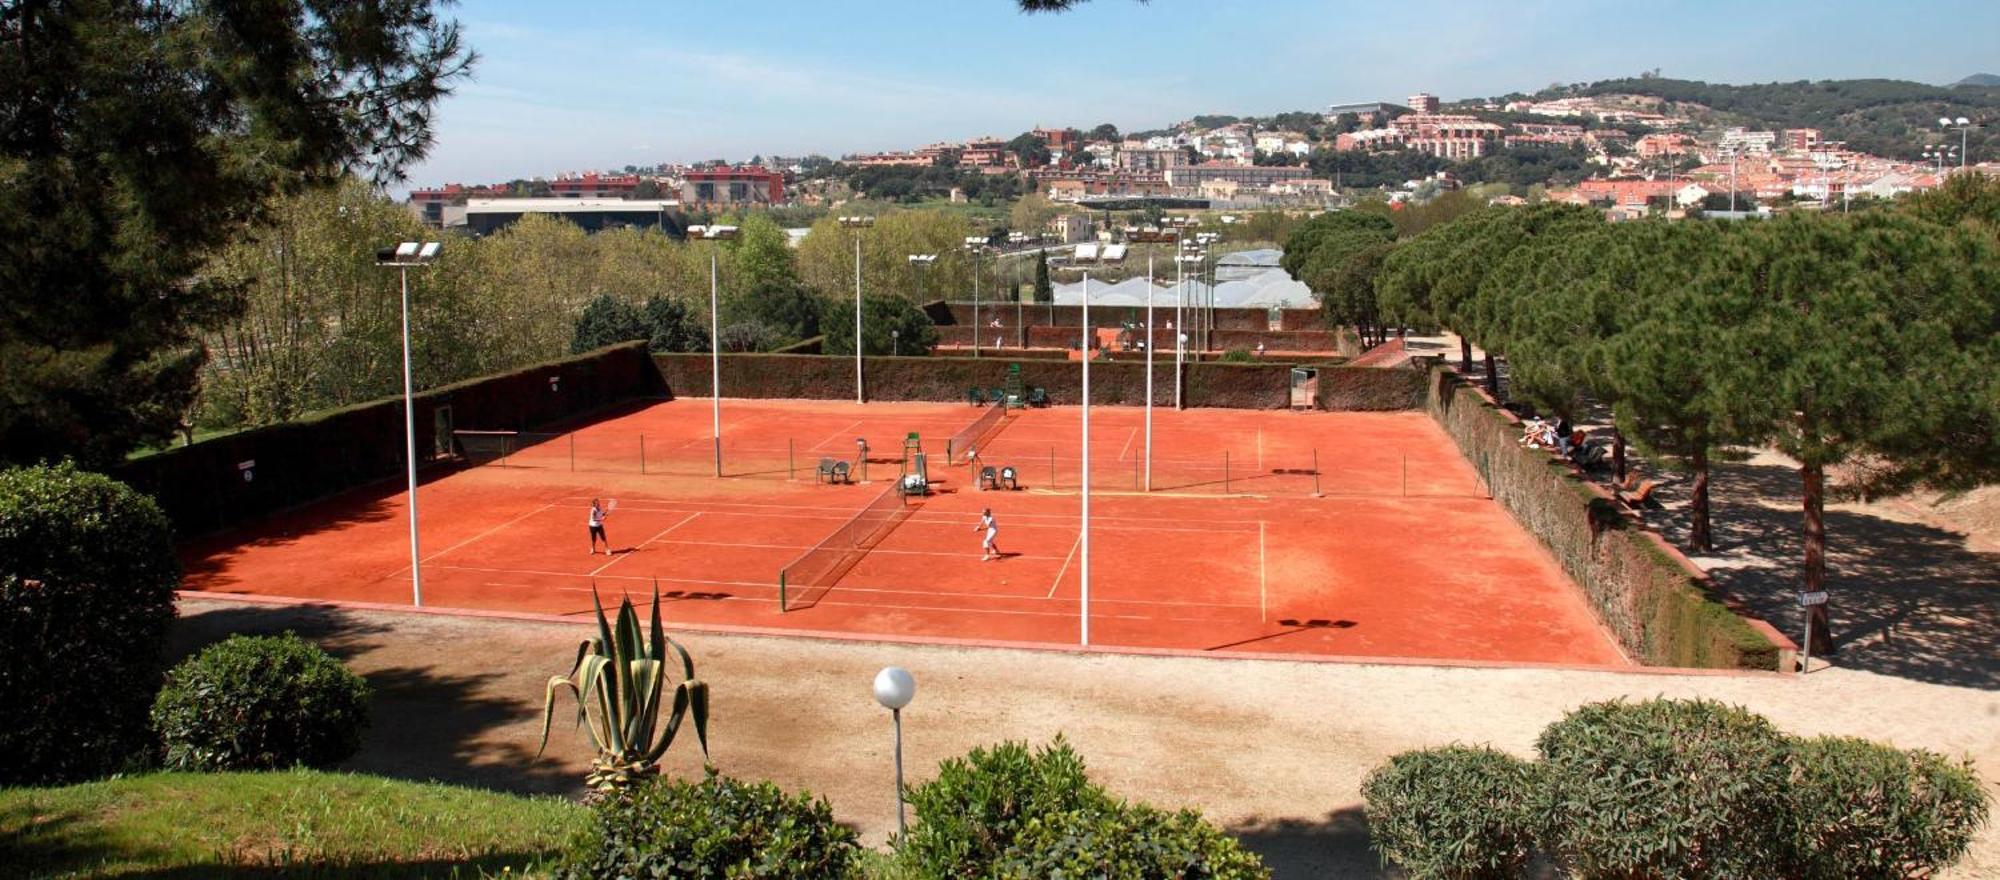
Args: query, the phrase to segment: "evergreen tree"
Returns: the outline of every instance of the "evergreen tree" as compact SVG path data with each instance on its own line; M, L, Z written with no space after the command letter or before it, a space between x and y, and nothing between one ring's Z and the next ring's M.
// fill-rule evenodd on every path
M648 330L639 310L629 303L608 294L601 294L586 306L577 321L571 348L572 353L579 353L622 342L648 338Z
M701 318L694 314L682 300L663 296L648 299L643 308L642 320L651 351L664 353L706 351L708 344L708 331Z
M369 170L378 181L396 180L431 144L431 110L471 61L454 22L440 19L429 0L394 3L327 0L310 4L10 3L0 13L0 158L7 184L0 187L0 372L0 459L22 462L67 455L103 465L138 445L170 437L190 407L204 354L198 338L242 307L234 291L201 271L210 257L257 218L272 195L335 182L352 170Z
M1046 253L1042 253L1038 257L1033 291L1034 303L1053 303L1053 293Z

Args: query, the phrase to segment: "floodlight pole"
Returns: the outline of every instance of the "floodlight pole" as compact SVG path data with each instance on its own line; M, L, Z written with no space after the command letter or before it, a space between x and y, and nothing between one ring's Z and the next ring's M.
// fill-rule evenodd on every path
M1082 343L1082 372L1081 377L1082 419L1081 435L1082 445L1081 506L1080 631L1080 645L1089 646L1090 500L1090 364L1092 357L1093 332L1089 322L1089 275L1086 270L1083 274L1081 303Z
M1151 492L1153 429L1154 383L1153 355L1154 341L1154 311L1153 307L1154 293L1154 245L1149 242L1147 255L1146 306L1145 331L1145 364L1144 457L1144 470L1143 491Z
M856 382L856 401L859 405L865 402L863 386L862 293L861 236L857 230L854 238L855 258L855 322L854 335Z
M720 415L719 342L719 279L717 247L711 243L711 337L710 341L712 370L711 393L715 476L719 478L723 475Z
M973 338L973 358L980 358L980 337L984 327L980 322L981 281L980 276L980 251L977 246L971 247L974 259L974 300L973 319L972 324L974 333Z
M1185 280L1185 265L1180 252L1180 241L1177 237L1175 262L1176 270L1176 327L1174 337L1176 351L1175 402L1177 411L1184 409L1182 394L1183 379L1184 341L1186 332L1184 307L1186 295Z
M401 277L401 339L403 367L403 385L406 421L406 453L410 546L412 565L412 587L413 607L422 607L421 563L415 448L412 367L409 312L410 304L407 265L400 265L398 270Z

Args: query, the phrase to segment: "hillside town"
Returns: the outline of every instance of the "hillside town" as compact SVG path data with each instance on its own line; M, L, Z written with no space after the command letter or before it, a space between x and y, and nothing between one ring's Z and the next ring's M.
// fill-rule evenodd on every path
M666 211L723 212L782 205L828 207L857 196L842 176L884 169L913 173L928 170L1015 180L1057 204L1096 205L1146 200L1168 207L1227 210L1336 207L1369 197L1401 202L1480 183L1447 167L1393 186L1360 187L1320 172L1344 154L1418 154L1451 163L1534 150L1573 151L1585 165L1581 180L1503 187L1481 194L1498 203L1557 202L1596 206L1614 220L1697 211L1748 214L1785 210L1846 209L1857 199L1884 199L1935 188L1954 172L2000 173L2000 162L1970 162L1958 142L1965 120L1941 119L1936 142L1916 156L1880 156L1850 148L1815 128L1759 129L1707 124L1683 107L1643 96L1611 95L1453 103L1420 91L1399 104L1380 101L1329 105L1322 114L1285 113L1266 126L1261 120L1197 117L1161 131L1119 135L1115 128L1038 127L1010 140L989 135L895 150L826 157L759 156L750 161L627 167L619 171L577 171L506 183L433 185L409 192L410 209L427 224L486 233L526 213L562 213L590 228L626 224L651 225ZM966 201L963 188L952 187L947 200Z

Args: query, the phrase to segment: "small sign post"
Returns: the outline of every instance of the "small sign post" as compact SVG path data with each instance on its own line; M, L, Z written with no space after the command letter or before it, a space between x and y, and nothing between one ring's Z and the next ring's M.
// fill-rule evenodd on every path
M1812 629L1812 617L1809 609L1805 616L1803 639L1801 643L1802 655L1800 670L1802 675L1809 671L1811 654L1810 640ZM1805 609L1826 604L1828 600L1828 591L1798 592L1798 604Z

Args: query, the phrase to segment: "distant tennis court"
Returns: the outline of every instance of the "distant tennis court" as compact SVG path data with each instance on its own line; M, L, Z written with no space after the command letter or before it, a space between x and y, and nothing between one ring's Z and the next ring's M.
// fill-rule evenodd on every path
M425 605L438 608L569 616L588 615L592 585L608 595L663 592L671 624L868 637L1064 646L1078 643L1082 563L1079 550L1079 408L1000 410L972 405L725 400L721 478L717 479L708 400L677 399L555 433L529 434L461 426L462 467L434 469L420 490ZM1424 414L1156 409L1149 476L1141 408L1093 407L1090 611L1092 645L1177 651L1611 665L1627 662L1557 563L1482 490L1472 469ZM309 599L408 604L410 597L407 531L401 487L393 482L356 491L185 548L188 589ZM591 497L619 499L606 525L615 554L590 556L585 524ZM981 563L976 522L982 507L995 511L1003 560ZM965 448L977 449L979 466L1013 471L1019 491L981 491ZM921 455L932 492L905 498L895 488Z

